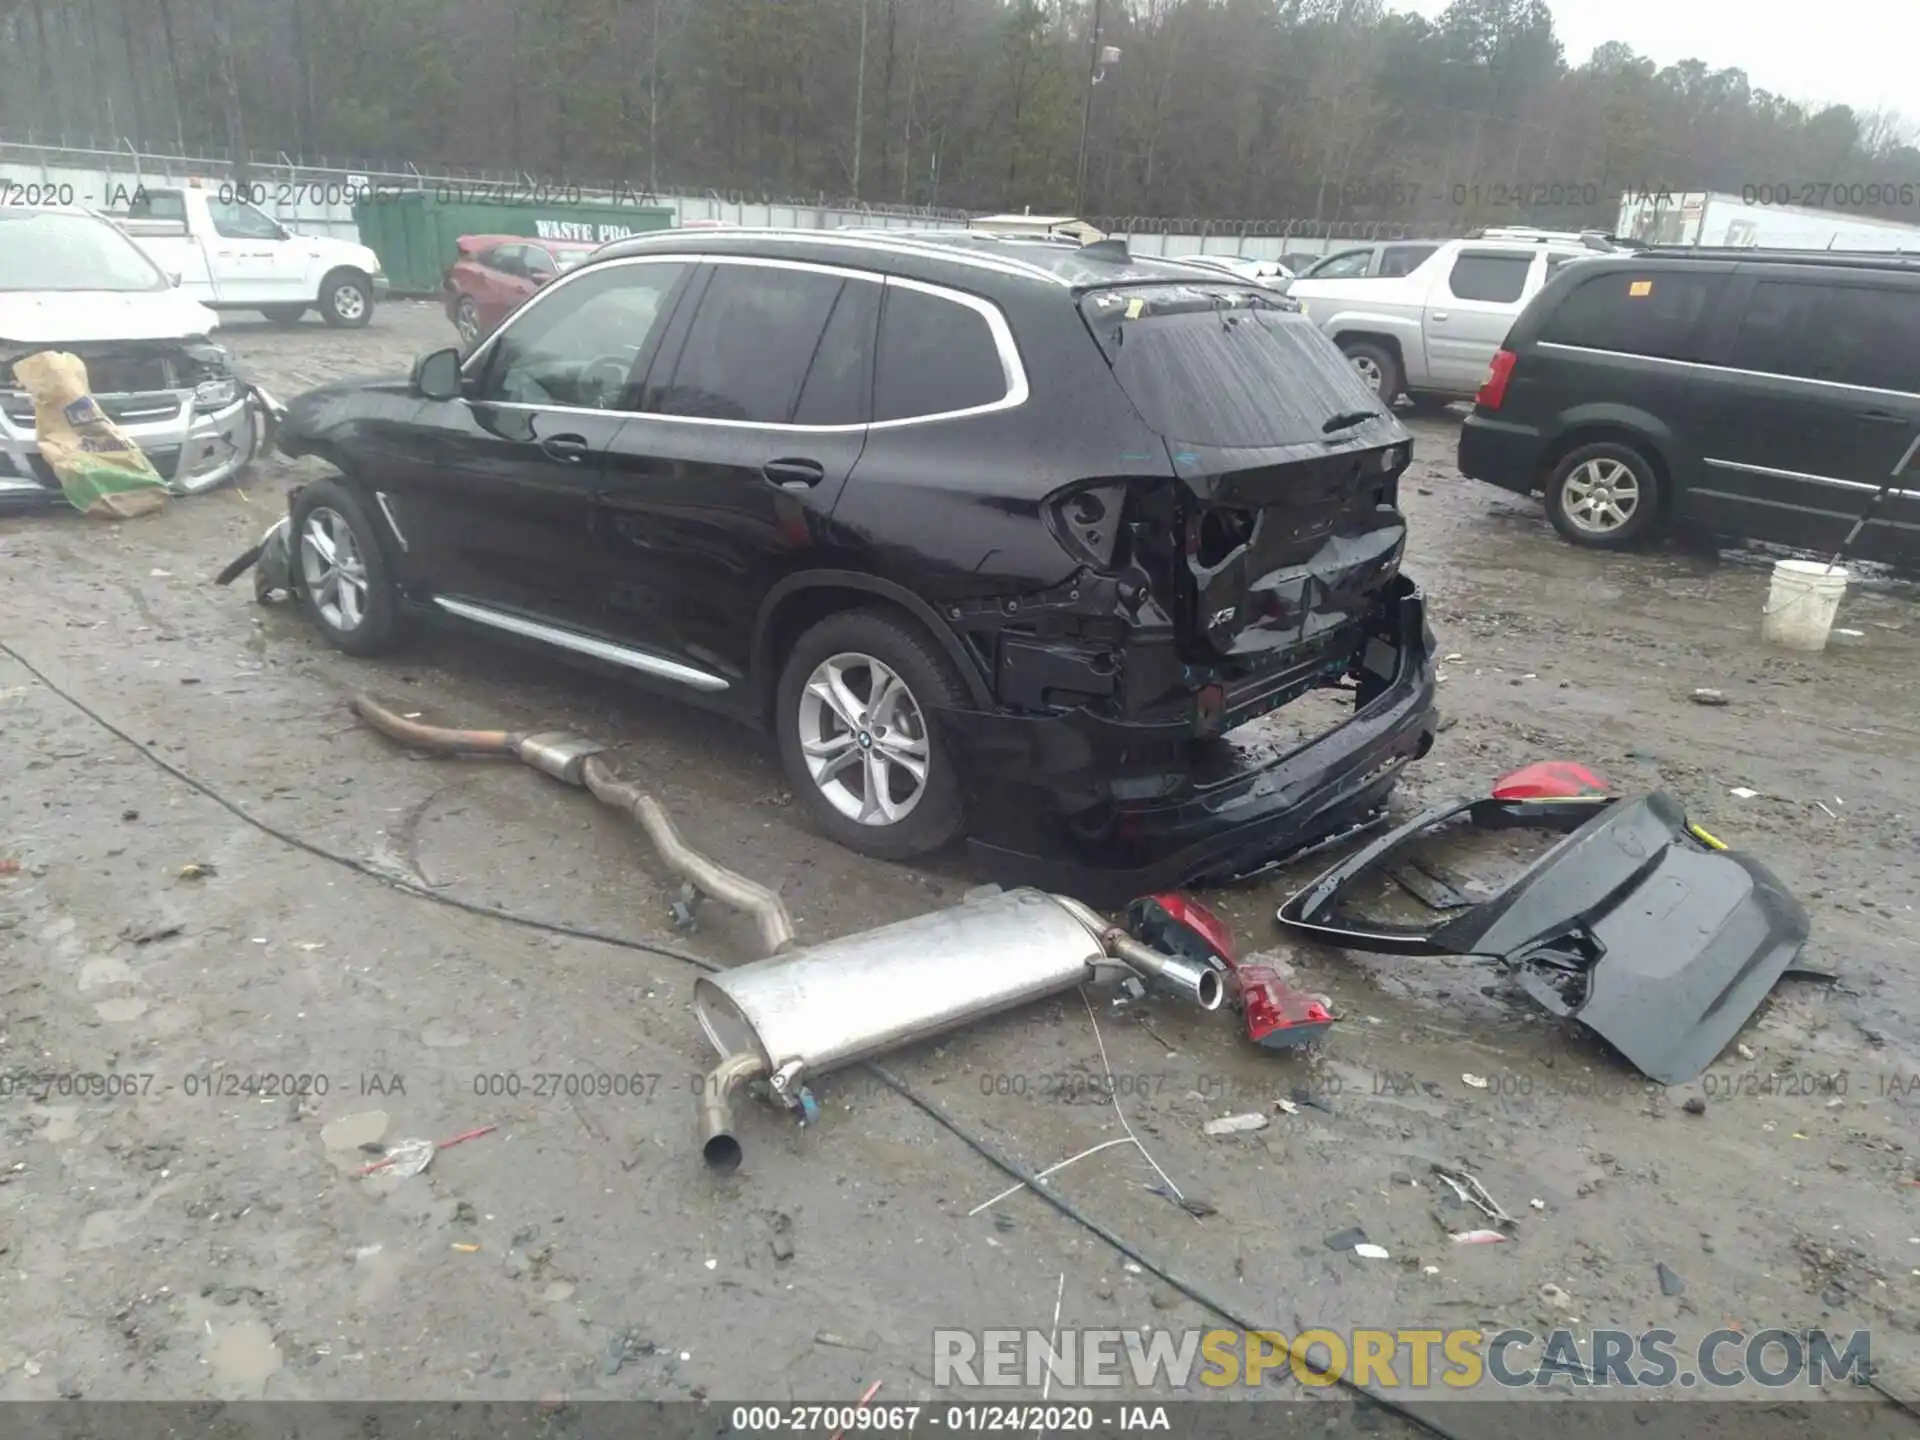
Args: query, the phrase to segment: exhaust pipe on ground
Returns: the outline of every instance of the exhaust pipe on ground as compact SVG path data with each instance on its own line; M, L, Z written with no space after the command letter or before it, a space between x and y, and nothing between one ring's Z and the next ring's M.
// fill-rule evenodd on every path
M790 1108L808 1113L807 1081L897 1047L942 1034L996 1013L1073 989L1116 961L1145 978L1163 982L1210 1012L1225 998L1220 975L1209 968L1154 952L1076 901L1028 888L986 896L928 914L696 979L695 1017L722 1058L698 1104L702 1153L711 1169L730 1173L742 1160L725 1103L740 1077L764 1076L772 1093ZM715 1083L728 1074L736 1077L731 1086Z
M687 844L657 801L632 783L620 779L605 758L608 747L564 731L525 733L500 730L460 730L424 725L389 711L364 694L355 694L349 703L354 713L373 728L400 743L433 754L511 756L560 781L586 789L604 803L629 815L645 830L666 865L706 895L753 918L765 954L777 954L791 944L795 933L784 903L775 891L715 862Z

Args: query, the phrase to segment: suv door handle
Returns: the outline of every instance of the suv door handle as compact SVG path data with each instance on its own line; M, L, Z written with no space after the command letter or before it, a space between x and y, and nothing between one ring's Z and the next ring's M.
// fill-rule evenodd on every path
M589 453L590 447L584 437L574 434L563 434L545 438L540 443L540 447L547 456L562 463L579 464Z
M817 462L802 458L769 460L762 468L762 474L769 482L784 488L811 487L820 483L825 477L825 468Z
M1443 323L1448 320L1449 316L1448 312L1442 311L1431 312L1430 318L1437 323Z
M1884 410L1869 410L1857 412L1857 417L1862 420L1876 423L1906 425L1909 421L1909 417Z

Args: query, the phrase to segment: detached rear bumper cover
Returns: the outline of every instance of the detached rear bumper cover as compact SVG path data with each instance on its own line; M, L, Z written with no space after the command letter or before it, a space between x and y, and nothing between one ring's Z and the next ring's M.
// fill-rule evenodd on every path
M1294 750L1213 773L1196 756L1192 728L1119 724L1080 711L1058 716L1017 716L968 711L935 712L945 742L969 778L973 861L989 878L1068 893L1096 905L1115 905L1156 890L1229 881L1255 872L1370 819L1383 805L1403 766L1429 750L1437 724L1432 641L1419 588L1403 575L1377 613L1363 653L1367 702L1347 722Z
M1317 939L1354 949L1420 957L1479 955L1511 965L1528 994L1553 1014L1576 1019L1606 1040L1649 1077L1663 1084L1683 1084L1697 1077L1730 1042L1788 969L1809 936L1804 908L1762 864L1743 853L1711 849L1693 837L1679 801L1656 791L1639 797L1457 803L1434 808L1343 861L1280 908L1280 922ZM1478 828L1563 829L1570 832L1500 892L1429 929L1370 923L1341 916L1342 895L1365 875L1392 870L1396 854L1431 828L1461 819Z

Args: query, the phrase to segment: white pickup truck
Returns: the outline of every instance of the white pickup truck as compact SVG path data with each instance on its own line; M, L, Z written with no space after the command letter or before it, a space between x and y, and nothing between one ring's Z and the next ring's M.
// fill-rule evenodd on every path
M179 288L189 297L217 310L254 309L277 323L294 323L315 307L329 326L359 328L370 321L376 300L385 296L390 285L373 250L354 242L295 234L256 206L234 197L229 189L142 187L135 191L127 211L110 217L167 273L179 279Z
M1310 319L1342 349L1365 381L1389 404L1404 393L1418 405L1438 406L1476 394L1515 317L1563 264L1614 248L1607 240L1570 233L1507 229L1446 242L1408 274L1345 279L1295 279L1287 289L1290 297L1302 303Z

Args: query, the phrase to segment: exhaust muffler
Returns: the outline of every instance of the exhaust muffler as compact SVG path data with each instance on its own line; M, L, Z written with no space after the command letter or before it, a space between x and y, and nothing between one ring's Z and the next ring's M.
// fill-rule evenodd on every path
M722 1059L699 1096L699 1128L703 1157L716 1172L736 1169L742 1156L727 1102L743 1080L763 1078L776 1099L803 1114L812 1111L806 1081L893 1049L1078 986L1117 964L1147 980L1167 984L1206 1010L1218 1009L1225 995L1218 972L1151 951L1078 902L1030 889L1019 889L974 899L953 907L695 980L696 1019Z

